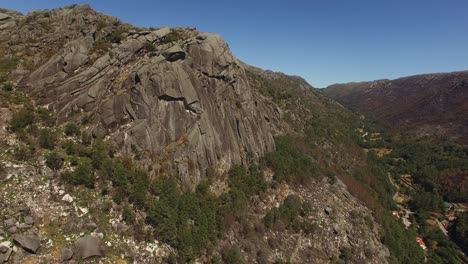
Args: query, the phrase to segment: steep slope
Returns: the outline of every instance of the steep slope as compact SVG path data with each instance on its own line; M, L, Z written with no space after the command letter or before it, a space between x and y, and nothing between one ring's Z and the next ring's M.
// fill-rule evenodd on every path
M247 152L257 159L266 152L274 149L272 122L279 118L276 107L252 93L243 68L230 52L226 44L218 35L198 32L188 29L171 29L164 27L157 30L142 30L122 23L115 19L98 13L84 5L47 12L34 12L25 17L17 15L2 21L1 44L4 48L3 52L21 59L19 69L12 74L21 90L33 95L37 104L45 106L56 111L59 124L87 116L89 128L96 137L110 136L128 153L141 151L145 153L144 157L160 161L152 168L157 173L167 170L171 173L177 171L185 185L194 186L208 167L217 167L225 171L230 165L245 162ZM175 161L176 166L168 166L164 160Z
M352 109L376 118L391 128L404 129L409 129L419 136L433 136L447 138L453 138L463 143L468 143L468 118L466 114L468 110L468 72L460 72L420 75L391 80L383 80L359 83L338 84L330 86L324 89L324 93Z
M92 261L96 259L105 263L184 263L197 261L204 263L268 263L283 262L316 263L341 261L351 263L386 263L390 252L382 243L382 227L375 222L371 211L355 198L356 190L346 188L339 179L349 183L355 170L365 164L365 154L354 142L358 118L316 90L301 78L263 70L238 62L219 35L198 32L188 28L171 28L147 29L134 27L92 10L89 6L71 6L59 9L32 12L25 16L14 11L0 10L0 53L2 57L0 79L0 195L7 198L0 201L0 261L58 263L62 261ZM371 189L358 189L364 195Z

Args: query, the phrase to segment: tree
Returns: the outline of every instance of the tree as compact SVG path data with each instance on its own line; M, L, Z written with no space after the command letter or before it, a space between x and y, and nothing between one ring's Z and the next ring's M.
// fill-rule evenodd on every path
M457 218L451 230L451 236L452 234L454 240L467 255L468 253L468 212L464 212L457 215Z

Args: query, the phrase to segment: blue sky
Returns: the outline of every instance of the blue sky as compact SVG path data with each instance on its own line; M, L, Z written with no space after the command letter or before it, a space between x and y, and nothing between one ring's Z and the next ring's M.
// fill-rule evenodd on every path
M26 13L31 10L53 8L75 3L87 3L97 10L117 17L126 22L140 26L186 26L195 27L201 31L213 32L221 34L237 57L247 63L263 68L302 76L313 85L317 87L324 87L333 83L393 78L422 73L468 70L468 0L462 0L390 0L323 0L319 1L275 0L188 1L172 0L159 1L155 0L96 0L80 1L58 0L0 0L0 7L13 9Z

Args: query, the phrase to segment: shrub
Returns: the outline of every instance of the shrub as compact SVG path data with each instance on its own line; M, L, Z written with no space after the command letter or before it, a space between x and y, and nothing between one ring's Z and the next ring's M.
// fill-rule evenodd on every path
M135 222L135 213L131 207L128 203L126 203L123 208L122 215L123 220L128 224L134 224Z
M184 37L181 34L175 31L172 31L164 37L161 42L164 44L175 42L182 39Z
M288 195L280 207L271 209L264 217L264 222L266 227L271 228L275 225L279 223L287 227L293 227L292 225L302 211L304 206L301 202L299 197L295 195ZM303 228L300 222L296 222L296 228Z
M66 140L62 142L61 147L63 149L64 149L66 154L69 155L74 155L78 154L78 151L79 149L77 145L73 140Z
M152 52L156 51L156 47L153 43L147 42L146 42L144 46L145 50L148 52Z
M74 123L68 123L65 125L65 129L64 131L65 135L70 136L79 136L81 132L79 126Z
M56 132L50 129L45 128L40 131L39 138L39 144L41 148L48 149L54 149L57 140L57 136Z
M92 135L88 132L83 132L81 135L81 143L86 146L91 144L92 142Z
M98 32L105 28L106 26L107 28L107 24L106 21L102 20L99 20L96 25L96 31L98 31Z
M35 147L31 145L19 144L21 145L18 145L14 148L13 155L15 159L21 161L25 161L29 159L34 155L35 151Z
M124 34L126 31L122 29L118 29L110 34L106 39L112 43L120 43L121 41L125 39Z
M11 120L10 123L9 129L13 132L18 132L34 124L35 120L35 117L34 112L31 107L25 107L13 115Z
M45 125L49 127L51 127L55 125L56 121L55 115L50 111L44 108L40 108L36 110L36 113L39 121L43 123Z
M3 90L9 92L7 91L11 91L13 90L13 86L11 84L7 83L5 84L4 84L2 88Z
M75 185L83 185L88 188L94 188L95 181L93 168L91 162L91 160L87 158L82 158L79 162L77 167L76 167L75 171L72 172L69 179L70 183L74 184Z
M89 51L93 53L103 54L107 52L108 50L112 48L112 43L109 42L104 40L98 40L94 42L93 45L92 49Z
M53 170L59 170L63 165L64 159L62 155L59 152L55 151L50 151L46 156L46 165Z
M221 251L223 261L227 264L238 264L245 263L244 259L242 257L240 250L237 246L233 246L231 247L227 247L223 248L222 253Z

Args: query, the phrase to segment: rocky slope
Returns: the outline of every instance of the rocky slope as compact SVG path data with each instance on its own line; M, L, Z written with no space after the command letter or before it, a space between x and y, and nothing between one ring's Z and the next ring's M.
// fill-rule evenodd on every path
M164 239L157 223L152 225L148 218L163 194L150 184L163 176L177 175L179 187L189 194L200 182L209 184L208 200L223 203L235 186L228 186L227 171L235 165L257 163L267 153L275 150L275 136L285 134L298 135L320 133L316 141L304 142L317 150L311 156L319 167L349 160L348 169L357 158L342 147L349 144L343 125L323 127L340 122L348 116L341 107L315 90L301 78L263 70L246 65L236 59L220 36L187 28L138 28L92 10L89 6L72 6L59 9L33 12L26 15L0 8L0 55L3 61L0 68L0 77L8 79L0 92L0 144L0 194L7 199L0 200L0 263L69 263L97 261L101 263L166 263L175 255L194 256L193 249ZM222 249L239 245L242 258L250 263L271 263L285 261L300 263L313 263L339 260L351 263L385 263L390 252L380 241L380 231L369 210L348 193L345 186L333 176L318 175L306 184L290 184L274 180L275 174L263 166L267 177L264 191L251 197L241 220L237 219L201 254L195 256L198 262L206 263L221 259L229 263ZM135 164L150 176L142 187L131 173L125 190L99 166L83 173L88 182L73 184L73 177L85 167L81 162L87 160L100 161L100 157L116 164ZM307 232L301 227L285 227L278 223L272 230L264 230L264 219L269 212L281 207L292 194L302 202L312 205L298 217L296 222L309 227ZM12 131L13 119L28 110L43 119L47 112L45 108L56 116L56 123L41 119L37 124L25 125L27 133ZM38 130L58 133L57 142L39 142ZM116 146L115 153L99 156L99 139ZM84 135L81 139L67 130L67 124L77 124ZM135 195L134 186L144 190L140 203L126 196ZM191 219L179 224L189 230L201 223ZM50 165L53 151L65 156L55 160L60 166ZM191 252L177 252L178 248L187 249ZM95 139L86 139L89 132ZM116 168L111 166L110 173L114 173Z
M48 12L33 12L25 16L14 13L6 13L10 17L2 20L0 39L4 52L11 56L21 57L20 68L12 74L21 90L35 96L37 104L46 106L56 112L60 124L86 115L90 117L89 127L96 138L110 136L127 152L144 151L146 157L160 160L153 167L157 174L164 170L177 171L185 185L194 186L208 167L216 167L222 170L228 169L231 164L245 162L247 152L257 158L274 149L273 122L279 118L279 112L274 105L254 94L247 81L244 69L229 50L226 44L218 35L187 29L171 29L164 27L154 30L144 30L126 25L113 18L97 13L85 5ZM168 166L164 160L175 161L176 166Z
M381 80L369 82L341 84L332 85L324 89L324 93L337 100L347 107L373 117L392 128L402 129L409 129L419 136L433 136L446 138L453 138L464 144L468 143L468 118L465 113L468 109L468 71L448 73L419 75L407 77L394 80Z

